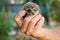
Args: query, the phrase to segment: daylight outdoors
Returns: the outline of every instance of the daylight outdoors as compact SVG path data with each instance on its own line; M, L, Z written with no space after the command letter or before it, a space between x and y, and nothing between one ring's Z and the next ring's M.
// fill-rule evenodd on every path
M60 0L0 0L0 40L16 40L16 36L18 32L18 27L16 23L14 17L15 19L15 17L18 13L18 12L22 10L25 3L26 4L28 2L33 2L37 4L38 5L39 5L40 10L40 14L45 17L45 21L44 26L45 28L50 29L60 26ZM21 35L21 40L25 39L25 37L24 39ZM59 31L58 29L57 31ZM31 39L30 38L30 40L31 40Z

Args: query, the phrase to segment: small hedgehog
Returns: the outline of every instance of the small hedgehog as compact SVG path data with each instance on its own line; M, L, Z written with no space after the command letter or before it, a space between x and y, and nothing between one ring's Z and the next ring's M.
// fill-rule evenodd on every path
M40 10L38 5L32 2L29 2L25 4L23 8L23 10L27 11L26 12L26 15L24 16L29 15L34 15L34 13Z

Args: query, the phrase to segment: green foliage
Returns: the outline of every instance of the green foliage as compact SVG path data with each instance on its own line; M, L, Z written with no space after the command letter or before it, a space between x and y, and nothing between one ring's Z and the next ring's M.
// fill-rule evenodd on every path
M58 0L54 0L54 2L52 4L51 9L53 13L52 14L52 19L58 22L60 22L60 17L59 19L60 15L60 1Z
M2 10L5 6L6 5L10 3L10 0L0 0L0 11L2 11Z
M0 35L3 34L4 35L8 35L6 34L10 31L13 31L15 29L16 25L11 15L12 14L4 11L3 11L1 12L0 13Z
M60 10L60 4L59 0L53 0L55 1L51 4L53 5L51 6L54 11L57 10L55 11Z
M51 17L51 18L57 22L60 22L60 13L56 12L54 12Z

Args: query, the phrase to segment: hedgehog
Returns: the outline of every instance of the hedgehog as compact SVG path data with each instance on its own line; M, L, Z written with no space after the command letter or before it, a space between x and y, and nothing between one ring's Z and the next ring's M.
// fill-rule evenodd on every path
M25 4L23 8L23 10L27 11L26 12L26 15L24 17L28 15L35 15L33 14L40 10L38 5L37 4L32 2L29 2Z

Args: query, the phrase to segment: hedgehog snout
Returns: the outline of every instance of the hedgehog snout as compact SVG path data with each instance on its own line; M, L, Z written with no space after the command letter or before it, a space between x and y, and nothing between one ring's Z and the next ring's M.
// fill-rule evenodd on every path
M31 9L31 8L26 11L29 13L35 14L33 13L35 12L34 9Z

